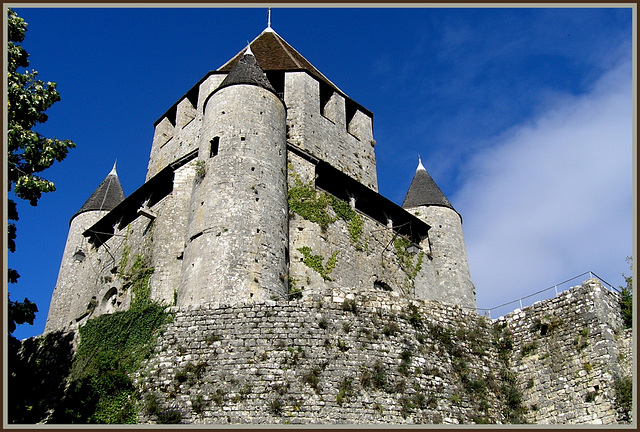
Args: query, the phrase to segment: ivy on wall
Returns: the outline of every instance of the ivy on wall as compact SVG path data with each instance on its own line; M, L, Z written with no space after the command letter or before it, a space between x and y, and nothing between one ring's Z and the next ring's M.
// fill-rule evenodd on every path
M410 244L410 242L407 238L398 236L394 241L394 245L401 269L406 273L405 282L406 289L412 289L415 284L415 278L421 269L424 255L423 251L419 252L416 257L408 252L407 248Z
M137 423L137 392L130 377L152 353L156 335L169 318L164 306L150 301L149 279L154 269L147 267L145 258L138 254L130 270L123 275L132 291L133 299L129 310L103 315L89 320L79 330L80 340L69 378L69 386L60 406L52 417L52 423Z
M329 225L337 220L328 213L330 202L329 195L323 192L317 192L312 184L303 182L296 173L290 172L290 174L294 180L294 185L289 187L288 192L288 203L290 213L294 213L299 215L305 219L318 224L324 232Z
M318 224L324 232L329 226L329 225L341 219L346 222L351 242L359 249L362 250L367 247L359 244L362 237L364 224L362 216L352 208L350 204L328 193L321 191L317 191L311 182L304 183L298 175L290 170L289 175L294 179L294 185L289 187L288 196L289 211L299 215L305 219Z
M319 255L313 255L310 247L306 246L297 249L303 254L303 262L305 265L319 273L325 281L332 281L329 275L335 267L337 263L337 256L340 251L335 251L329 259L325 265L323 264L324 258Z

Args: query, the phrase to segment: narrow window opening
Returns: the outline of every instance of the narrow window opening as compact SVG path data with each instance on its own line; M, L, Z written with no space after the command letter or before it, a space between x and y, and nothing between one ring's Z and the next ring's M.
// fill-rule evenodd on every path
M356 103L348 99L347 98L345 102L346 118L346 123L348 128L355 115L358 109Z
M280 99L284 100L285 80L285 71L268 71L264 74L266 74L267 78L272 85L277 95Z
M333 90L330 86L323 82L321 82L320 85L320 112L323 116L327 116L325 114L325 109L328 102L333 94Z
M210 150L210 157L213 157L217 155L219 151L219 137L214 137L210 142L211 145Z
M542 324L540 327L540 335L545 336L547 334L548 330L548 325L546 324Z

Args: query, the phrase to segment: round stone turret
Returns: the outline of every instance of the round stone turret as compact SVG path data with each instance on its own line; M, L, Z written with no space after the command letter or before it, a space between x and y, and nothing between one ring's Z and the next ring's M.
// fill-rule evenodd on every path
M71 218L67 239L55 288L52 297L44 332L66 329L73 325L77 317L82 316L87 307L86 303L80 304L80 299L84 299L82 292L91 289L85 282L82 276L85 272L84 266L88 265L85 258L93 252L83 234L90 227L125 199L124 193L116 171L115 163L111 171L76 213Z
M430 226L429 233L430 255L436 275L436 286L424 285L416 287L416 294L417 298L434 299L472 309L476 308L475 290L470 275L466 250L462 228L462 219L419 160L418 167L403 203L402 207L422 220Z
M250 51L234 66L220 86L210 94L205 103L197 166L198 173L195 180L191 204L183 263L182 279L177 301L178 306L198 304L252 302L284 297L286 293L288 229L286 174L286 112L284 104L277 96Z

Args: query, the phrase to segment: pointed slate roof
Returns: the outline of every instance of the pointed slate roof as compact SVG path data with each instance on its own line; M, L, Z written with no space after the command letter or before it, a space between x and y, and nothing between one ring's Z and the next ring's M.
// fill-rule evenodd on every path
M247 47L245 53L233 67L219 86L216 91L222 88L237 84L246 84L257 85L275 93L275 90L267 78L249 47Z
M71 220L80 214L89 211L108 211L116 207L119 203L123 201L125 197L123 190L116 171L116 166L115 163L111 171L83 205L73 216Z
M268 27L247 46L215 71L211 71L207 74L161 116L154 123L154 127L166 117L175 121L176 112L178 103L186 97L197 101L197 97L200 84L211 75L230 72L245 54L249 47L261 69L265 72L279 71L286 72L304 71L319 80L327 84L365 114L373 118L372 112L349 97L319 71L297 51L276 33L271 27ZM191 102L195 106L196 102Z
M419 158L419 164L413 179L403 202L402 207L407 208L419 206L441 206L450 208L455 211L452 205L423 166Z
M341 90L320 72L306 59L292 47L270 27L268 27L250 43L250 49L255 57L261 68L265 71L305 71L328 84L344 96L346 96ZM217 70L220 72L229 72L240 60L243 56L247 48L245 48L228 61Z

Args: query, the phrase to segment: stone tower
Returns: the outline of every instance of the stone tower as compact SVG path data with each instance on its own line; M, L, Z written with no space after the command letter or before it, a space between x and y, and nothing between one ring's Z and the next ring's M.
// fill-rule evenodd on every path
M345 94L269 26L227 62L198 81L156 121L145 183L125 198L114 170L73 218L47 325L47 331L73 328L93 316L125 310L142 299L186 309L196 305L214 307L279 300L314 301L362 297L379 293L425 300L436 300L474 309L475 298L467 264L460 217L420 164L403 207L378 194L372 113ZM85 254L84 262L72 258L81 248Z
M80 319L90 313L98 304L97 297L91 295L93 302L78 304L77 298L83 297L83 290L89 289L89 285L83 276L87 272L82 269L89 264L84 261L89 248L86 238L82 235L84 231L95 223L124 200L125 196L116 171L115 163L112 170L84 204L71 218L69 230L56 285L52 298L45 328L45 332L51 331L73 323L64 322L64 317L72 315Z
M446 302L454 302L462 306L475 309L476 305L474 288L470 275L466 250L462 228L462 218L449 201L426 170L420 160L414 176L402 205L405 209L425 222L430 226L429 235L430 249L435 271L436 286L423 286L430 292L425 293L424 298L430 298Z
M285 258L288 239L286 177L286 112L284 104L258 64L252 52L248 49L215 91L205 97L203 120L199 145L198 171L192 194L181 284L177 305L204 304L233 300L249 302L284 296L287 267Z

